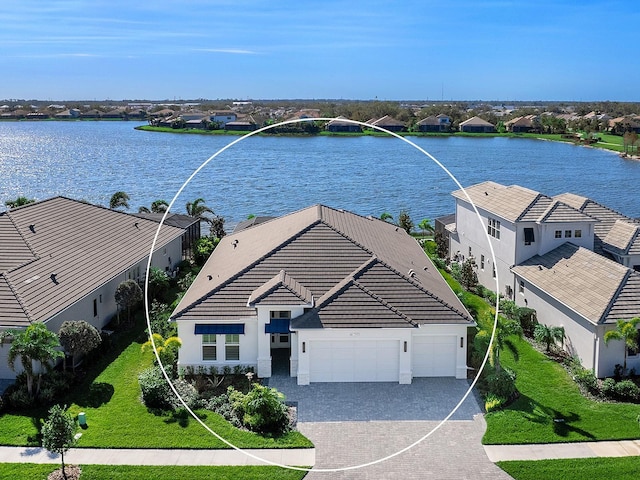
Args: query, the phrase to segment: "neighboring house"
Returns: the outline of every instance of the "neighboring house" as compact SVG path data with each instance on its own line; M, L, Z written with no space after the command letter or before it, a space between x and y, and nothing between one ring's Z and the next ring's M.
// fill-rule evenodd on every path
M287 369L300 385L319 382L382 381L410 383L413 377L447 376L466 379L467 329L474 324L469 314L415 240L395 225L320 205L316 205L278 218L248 225L223 238L172 315L183 343L179 353L179 367L221 367L254 366L259 377L271 377L274 362L283 357Z
M57 332L64 320L85 320L99 329L103 328L118 311L114 296L118 284L129 279L143 281L148 255L159 223L120 212L63 197L55 197L0 213L0 237L2 245L0 252L0 330L22 329L34 322L44 322L51 331ZM164 226L160 232L151 264L162 269L173 269L181 259L181 238L184 232L182 228ZM7 364L8 344L0 348L0 378L15 378L16 373L9 369Z
M361 132L362 130L361 125L355 123L344 121L348 119L342 116L340 116L328 122L325 127L327 131L336 133L341 132Z
M209 119L210 121L218 124L220 129L225 129L227 123L231 122L235 122L237 120L237 116L236 112L229 110L222 111L218 111L214 112L209 115Z
M508 132L517 133L526 133L534 131L539 131L540 129L539 117L535 115L529 115L525 116L517 117L504 123L504 126Z
M376 126L392 132L403 132L406 128L406 123L396 119L388 115L386 115L380 118L371 120L368 123L374 126Z
M258 125L256 121L252 115L246 115L242 116L238 116L236 120L225 123L224 129L234 131L253 131L258 129Z
M587 198L568 193L552 197L516 185L505 186L492 182L486 182L453 192L456 201L455 223L445 225L450 234L449 255L459 262L473 257L478 267L477 272L480 283L521 305L536 309L538 321L544 324L564 327L566 334L565 349L579 357L586 368L592 368L598 377L612 375L616 364L623 364L624 350L621 341L604 345L604 333L615 327L615 321L640 316L640 275L632 269L640 270L640 225L635 221ZM628 362L629 368L640 367L640 355L633 355ZM495 265L492 259L491 250L495 253ZM471 200L475 205L479 214L472 208ZM496 273L499 281L496 287Z
M188 259L193 258L195 243L201 236L201 220L192 216L181 214L169 213L165 219L164 224L171 227L176 227L183 230L183 234L181 240L182 259ZM163 213L136 213L135 216L154 221L159 223L164 215ZM165 271L171 270L167 264Z
M494 133L496 130L494 125L486 121L479 117L475 116L458 124L461 132L474 133Z
M563 202L535 191L515 185L505 186L489 181L452 192L456 200L455 224L450 226L450 255L461 261L473 256L478 266L478 280L484 285L496 291L496 274L499 280L498 292L510 299L514 299L515 283L510 268L535 255L543 255L569 240L592 251L595 224L597 220ZM488 233L497 260L494 265L487 238ZM478 210L481 220L477 216L469 200L473 201Z
M55 114L55 118L60 119L75 119L80 118L81 114L80 110L76 109L67 109L62 112Z
M419 121L416 125L419 132L438 132L442 131L441 129L441 125L438 119L434 116L429 116Z

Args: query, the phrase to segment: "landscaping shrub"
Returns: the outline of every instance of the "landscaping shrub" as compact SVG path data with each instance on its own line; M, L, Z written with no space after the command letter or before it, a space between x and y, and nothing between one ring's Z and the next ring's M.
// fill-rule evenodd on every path
M197 389L190 383L183 379L178 379L173 381L173 385L176 390L185 403L190 408L198 408L201 404ZM183 408L183 405L173 391L172 392L169 386L169 401L173 409Z
M594 374L593 371L585 369L580 366L578 367L574 367L573 373L574 379L579 385L589 392L593 394L599 394L598 382Z
M19 410L31 407L33 405L32 400L27 390L26 384L19 386L12 391L9 395L9 402L12 407Z
M522 328L524 335L528 337L528 338L532 338L537 324L537 317L535 309L527 307L518 308L516 316Z
M443 270L447 270L447 263L445 259L438 257L436 257L432 259L432 260L435 266L439 269Z
M139 384L142 392L142 402L149 408L155 408L165 410L173 408L171 400L174 395L167 383L159 366L153 366L141 372L138 377Z
M487 374L484 379L487 395L492 394L496 397L502 398L506 400L511 399L517 391L515 386L516 374L511 370L504 368L498 372L494 371Z
M488 393L485 399L485 409L487 413L493 411L500 409L506 403L505 399L495 395L491 393Z
M245 395L229 386L229 396L230 402L238 417L242 420L242 424L249 430L263 434L275 435L279 435L288 431L290 427L288 413L288 408L284 402L284 395L280 392L273 388L254 383L252 389Z
M634 402L640 399L640 389L633 381L629 380L622 380L614 385L614 393L616 398L623 401Z
M601 387L601 392L604 397L609 398L614 398L615 394L615 390L616 382L614 378L607 378L602 382Z

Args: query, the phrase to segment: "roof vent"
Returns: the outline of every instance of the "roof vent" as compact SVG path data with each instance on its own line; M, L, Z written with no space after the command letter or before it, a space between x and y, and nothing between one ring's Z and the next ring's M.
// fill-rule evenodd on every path
M53 283L57 285L59 283L57 279L57 274L54 272L55 273L51 273L50 277Z
M212 279L212 275L207 275L208 280L211 281Z
M238 239L235 239L232 243L232 244L234 248L235 249L239 242Z
M485 191L484 193L486 197L487 196L489 195L488 192Z
M139 223L137 222L134 223L135 228L139 229Z
M415 275L415 271L412 269L411 268L408 272L409 277L414 277Z
M35 233L35 224L30 224L29 227L30 231L33 233Z

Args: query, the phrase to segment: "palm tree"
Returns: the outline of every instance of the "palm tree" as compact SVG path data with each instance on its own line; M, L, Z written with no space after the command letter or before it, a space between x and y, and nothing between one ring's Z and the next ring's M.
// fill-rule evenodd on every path
M186 209L187 215L197 218L203 221L209 222L212 220L206 215L209 214L213 215L215 213L212 209L205 205L205 200L202 198L198 198L192 202L188 202L186 205Z
M11 369L15 371L15 362L19 358L26 375L27 385L27 390L30 397L33 398L39 394L42 377L42 373L38 372L38 378L35 393L33 387L35 374L34 369L34 362L38 362L48 370L51 368L51 361L60 358L64 357L64 353L59 350L60 344L57 335L53 332L49 331L43 323L39 322L35 322L27 327L23 332L12 332L13 340L8 355L8 364Z
M616 329L606 332L604 336L604 341L606 345L612 340L619 340L623 341L625 346L624 353L623 374L625 374L627 370L627 360L628 352L637 353L638 351L638 324L640 324L640 317L636 317L629 320L618 320L616 323Z
M24 196L18 196L15 200L11 200L5 201L5 207L6 205L9 209L13 208L16 208L30 203L34 203L35 201L34 199L30 199Z
M152 202L150 209L144 206L140 206L138 210L139 213L165 213L170 205L164 200L160 199Z
M384 212L380 215L380 219L383 221L393 220L393 216L389 213L388 212Z
M428 234L433 234L435 230L433 226L431 224L431 220L429 219L422 219L418 225L418 226L422 231L424 237Z
M522 337L523 333L519 322L514 320L510 320L498 315L493 341L489 347L489 363L495 368L496 372L500 372L501 368L500 359L500 354L505 348L509 349L516 359L518 355L517 348L510 338L513 336ZM476 340L484 343L488 346L494 327L494 318L489 315L481 322L483 325L476 335Z
M129 209L129 204L128 202L130 198L128 194L122 191L118 191L112 195L109 205L110 209L118 209L120 208Z
M534 337L537 342L541 343L546 345L546 351L549 352L551 344L554 344L559 341L563 342L565 335L564 327L550 326L542 324L537 324L534 331Z

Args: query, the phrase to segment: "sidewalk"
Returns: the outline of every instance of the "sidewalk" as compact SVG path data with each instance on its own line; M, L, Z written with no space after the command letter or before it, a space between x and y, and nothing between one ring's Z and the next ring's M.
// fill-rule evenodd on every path
M611 441L568 443L516 445L484 445L484 449L489 459L493 462L512 460L530 460L603 457L640 456L640 440L625 440L623 441Z
M240 451L230 449L210 450L168 449L108 449L74 448L65 454L65 463L85 465L90 464L115 465L200 465L205 466L226 465L269 465L258 459L261 458L282 465L299 466L315 466L315 449L247 449L246 452L258 458L252 457ZM0 446L0 463L60 463L60 457L56 454L52 454L40 447L20 447Z

